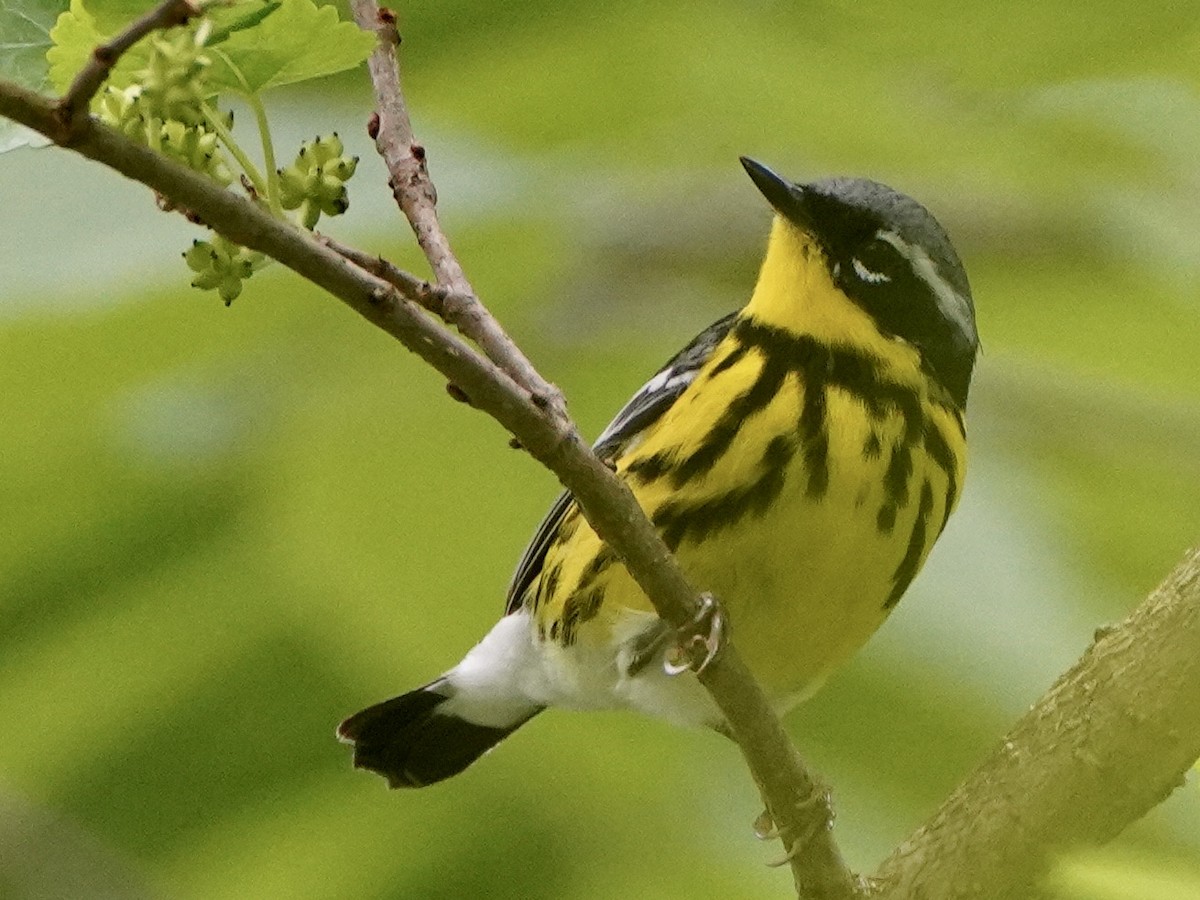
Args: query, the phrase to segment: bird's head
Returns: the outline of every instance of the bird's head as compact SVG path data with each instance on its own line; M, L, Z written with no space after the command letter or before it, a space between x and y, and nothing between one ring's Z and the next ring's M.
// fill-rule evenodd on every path
M924 207L910 197L872 180L838 177L805 184L792 183L758 162L743 156L742 165L779 216L751 314L757 301L761 313L792 329L811 325L823 340L872 343L862 331L871 326L879 332L871 338L905 342L919 353L922 364L949 392L961 409L965 405L978 345L973 303L966 272L944 229Z

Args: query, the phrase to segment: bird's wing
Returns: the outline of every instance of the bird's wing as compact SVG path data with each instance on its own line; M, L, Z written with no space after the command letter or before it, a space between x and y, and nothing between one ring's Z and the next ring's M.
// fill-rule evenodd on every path
M612 459L620 455L639 436L669 409L689 385L720 343L732 328L736 314L732 312L703 331L665 365L632 397L600 435L592 448L600 459ZM522 555L508 590L506 604L506 615L520 608L524 595L540 573L547 552L562 521L573 501L569 492L564 492L557 498Z

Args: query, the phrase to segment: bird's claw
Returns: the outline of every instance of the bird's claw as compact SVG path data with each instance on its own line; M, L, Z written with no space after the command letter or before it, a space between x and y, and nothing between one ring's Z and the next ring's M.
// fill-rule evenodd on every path
M768 810L764 809L754 821L752 826L754 835L758 840L765 841L771 840L780 836L780 832L775 823L773 818Z
M698 674L704 671L719 655L726 643L726 622L724 614L716 599L710 593L703 593L700 598L701 606L690 623L674 631L675 642L666 652L663 662L663 669L667 675L676 675L689 670Z
M765 809L754 821L753 830L756 838L763 841L778 838L783 842L786 852L782 858L765 863L768 867L777 868L790 863L809 843L822 828L831 828L833 824L831 799L828 789L818 788L807 798L796 803L798 809L809 810L822 805L827 813L823 822L819 819L813 819L800 828L778 825L769 810Z

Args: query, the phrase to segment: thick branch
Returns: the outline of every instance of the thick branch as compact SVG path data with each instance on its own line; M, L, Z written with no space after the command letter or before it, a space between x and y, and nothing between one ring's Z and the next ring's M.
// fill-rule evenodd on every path
M59 102L57 111L63 133L57 139L61 144L72 131L78 115L86 112L92 99L108 77L120 57L136 43L154 31L181 25L200 13L200 7L191 0L166 0L132 23L110 41L94 49L87 63L74 79L67 92Z
M878 870L878 897L890 900L950 900L1028 896L1056 853L1077 845L1094 845L1108 841L1179 787L1200 753L1200 550L1192 550L1159 588L1120 625L1099 631L1091 648L1015 726L991 757L960 785L931 820L904 842Z
M597 534L616 551L664 620L681 625L689 622L698 606L697 596L626 486L590 451L569 421L551 410L545 399L516 383L508 374L443 328L388 283L357 266L304 231L276 219L261 208L195 172L130 141L108 127L82 116L70 148L156 190L237 244L265 253L329 292L423 358L465 392L471 403L500 422L570 490ZM794 874L801 897L836 900L855 896L854 879L843 864L829 832L828 806L733 645L729 645L699 677L725 716L791 852ZM53 101L0 81L0 113L54 139L57 126Z

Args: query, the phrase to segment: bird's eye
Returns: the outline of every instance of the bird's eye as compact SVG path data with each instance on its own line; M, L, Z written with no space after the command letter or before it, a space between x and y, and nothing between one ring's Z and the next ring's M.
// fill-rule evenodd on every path
M874 238L858 248L851 260L853 271L862 282L873 284L891 282L904 262L893 244L879 238Z

